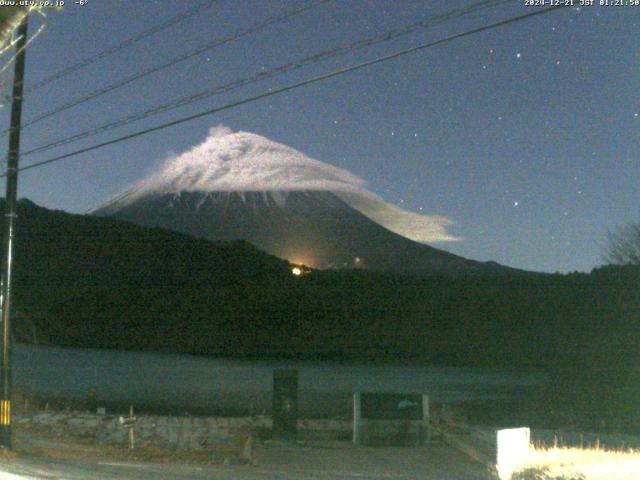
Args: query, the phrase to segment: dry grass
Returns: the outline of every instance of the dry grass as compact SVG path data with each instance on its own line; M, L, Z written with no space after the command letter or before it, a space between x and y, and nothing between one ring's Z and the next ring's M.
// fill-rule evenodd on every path
M547 447L537 447L531 448L527 463L519 468L518 472L513 474L512 479L527 480L640 480L640 451L620 451L604 450L597 446L593 448Z

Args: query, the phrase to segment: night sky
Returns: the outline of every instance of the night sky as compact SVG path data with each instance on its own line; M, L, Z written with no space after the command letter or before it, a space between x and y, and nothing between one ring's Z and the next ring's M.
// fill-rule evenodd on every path
M463 240L433 245L472 259L491 260L521 268L547 272L588 271L601 263L607 232L639 219L640 149L640 6L568 8L484 32L162 131L20 174L19 195L46 207L83 214L155 170L167 157L184 151L203 141L212 126L223 124L235 130L249 131L298 149L309 156L350 171L368 181L368 188L394 204L415 212L445 216L455 222L449 231ZM350 42L354 42L473 2L469 1L332 0L297 16L202 54L29 127L23 130L22 151L28 150L136 112ZM196 17L184 21L25 96L24 120L212 41L310 2L265 0L219 0ZM63 12L31 17L31 34L44 22L47 26L27 51L26 89L41 79L207 1L90 0L82 7L69 0ZM79 142L21 158L22 166L339 68L534 10L518 0L335 58L167 112ZM8 95L12 67L0 76ZM9 106L0 109L3 130L8 125Z

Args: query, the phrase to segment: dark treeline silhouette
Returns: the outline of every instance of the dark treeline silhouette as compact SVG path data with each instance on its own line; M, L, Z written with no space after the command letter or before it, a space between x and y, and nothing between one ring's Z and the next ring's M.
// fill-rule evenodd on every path
M404 276L356 270L317 271L298 277L292 275L289 263L263 253L244 242L217 244L161 229L147 229L116 220L47 210L23 199L19 204L15 272L15 338L19 341L34 341L70 346L165 351L225 357L315 359L418 362L447 365L505 367L540 367L549 373L558 388L548 395L571 392L587 407L603 411L636 410L640 394L640 266L606 266L587 274L447 277L441 276Z

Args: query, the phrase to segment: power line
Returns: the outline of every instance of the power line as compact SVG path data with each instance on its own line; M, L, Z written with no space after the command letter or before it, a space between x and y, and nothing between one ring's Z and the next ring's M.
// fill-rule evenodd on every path
M22 50L17 48L12 57L7 61L4 64L0 70L1 75L16 59ZM21 49L26 49L32 41L34 41L42 32L46 27L46 23L43 23L35 33L31 37ZM0 56L4 54L8 49L14 46L17 42L21 40L19 36L18 37L1 50L0 51Z
M8 69L10 65L14 63L23 50L27 48L30 44L38 38L45 29L47 25L44 22L38 29L26 42L20 49L16 49L13 55L0 69L0 76ZM13 96L9 95L5 95L3 100L8 102L14 100ZM7 49L13 46L13 41L5 48ZM5 81L0 81L0 89L4 82ZM15 43L21 40L20 38L16 38ZM0 107L4 106L1 102L3 101L0 99ZM0 55L6 51L0 51Z
M277 89L264 92L260 94L169 122L91 146L22 167L17 171L22 171L36 168L108 146L126 141L203 117L289 91L351 72L414 53L439 45L445 44L457 39L503 26L564 8L569 5L558 5L539 10L480 27L434 41L379 57L353 66L340 69ZM0 174L0 178L7 176L7 171Z
M149 109L134 113L124 118L102 124L74 135L53 141L22 153L24 156L44 151L94 136L167 111L171 110L223 93L307 66L314 64L329 58L348 53L360 48L368 47L412 33L418 29L431 27L477 11L513 1L514 0L485 0L466 7L456 9L437 15L427 17L419 21L406 26L396 28L362 40L345 44L329 50L298 60L225 84L193 94L181 97Z
M30 93L39 89L70 74L82 69L98 61L116 53L137 43L149 37L178 24L186 20L199 14L212 6L220 0L207 0L206 2L191 9L176 15L165 22L156 26L146 30L100 52L77 63L67 67L37 82L27 89L26 93Z
M272 25L292 18L321 5L327 3L332 0L316 0L310 4L297 8L278 16L272 17L251 27L244 29L238 31L221 39L213 41L196 48L169 61L134 74L125 78L70 101L60 106L40 114L25 123L22 124L22 128L30 126L50 117L127 85L135 81L175 65L209 50L216 48L258 31Z

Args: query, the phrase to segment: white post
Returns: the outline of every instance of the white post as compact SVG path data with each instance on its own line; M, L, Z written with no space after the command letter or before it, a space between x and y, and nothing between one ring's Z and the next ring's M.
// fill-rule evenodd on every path
M422 406L423 420L422 424L427 436L426 440L429 441L431 440L430 414L429 400L428 395L424 394L422 396Z
M353 398L353 444L361 444L361 393L354 393Z
M130 449L134 449L135 444L134 437L134 425L132 424L129 429L129 437ZM133 419L133 407L134 406L130 405L130 418Z
M498 430L497 435L496 467L501 480L511 479L512 474L522 465L526 462L529 453L530 443L530 428L518 428Z

